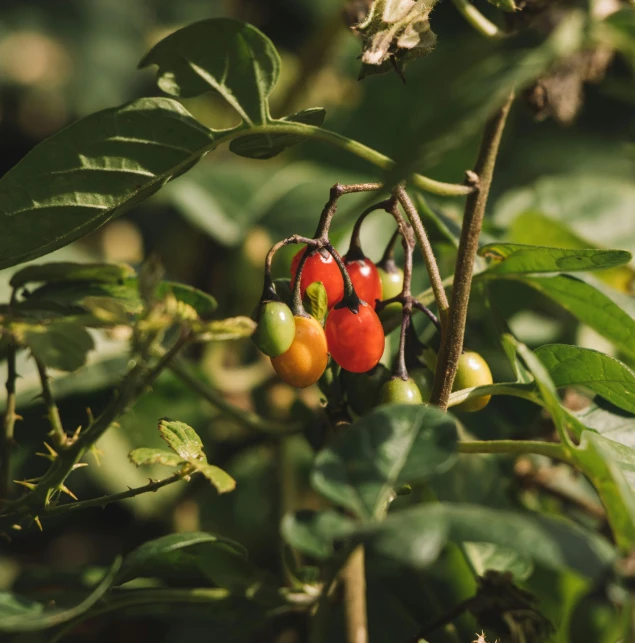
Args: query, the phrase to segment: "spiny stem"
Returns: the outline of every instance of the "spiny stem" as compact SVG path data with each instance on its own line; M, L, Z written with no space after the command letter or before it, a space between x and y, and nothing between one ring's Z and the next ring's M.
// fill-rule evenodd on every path
M414 229L418 244L421 250L435 298L439 314L441 326L445 329L449 306L447 298L436 259L421 219L412 201L402 184L396 190L396 194Z
M475 168L477 191L469 195L466 201L464 217L456 262L449 318L444 328L431 397L431 403L445 410L450 396L463 346L473 269L486 206L492 181L498 151L506 120L513 101L513 92L504 104L486 124Z
M505 33L501 31L498 27L483 15L479 10L466 0L453 0L454 5L472 27L481 34L489 38L501 38L505 37Z
M62 448L67 444L67 436L62 424L61 418L50 387L49 378L44 364L38 358L34 357L36 364L41 384L42 394L47 410L47 416L51 429L49 433L55 447Z
M7 500L9 495L10 481L11 481L10 466L11 455L14 439L14 430L16 418L16 390L15 385L17 376L16 369L16 346L11 339L7 351L7 373L6 388L7 394L5 411L2 426L2 433L0 443L0 500Z

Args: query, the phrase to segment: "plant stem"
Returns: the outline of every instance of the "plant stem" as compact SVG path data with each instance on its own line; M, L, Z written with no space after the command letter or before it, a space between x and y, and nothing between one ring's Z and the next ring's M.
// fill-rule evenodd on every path
M275 437L280 437L289 435L299 432L302 427L298 424L284 424L264 419L253 412L239 408L230 403L216 390L193 374L185 361L178 357L169 365L169 369L188 386L211 404L249 429Z
M38 359L34 357L36 364L41 384L43 398L47 408L47 416L51 429L49 433L55 446L59 448L64 447L67 441L67 436L62 424L58 408L53 397L49 382L49 378L47 374L45 365Z
M446 325L449 306L447 298L436 259L422 222L417 210L403 186L399 186L395 192L414 229L417 240L422 253L439 313L440 322L443 330Z
M492 181L496 159L505 123L513 101L513 92L504 104L486 124L475 168L477 190L467 197L458 251L453 284L449 320L442 339L430 402L445 410L450 396L463 346L473 269L486 206Z
M558 443L524 440L493 440L489 441L462 441L458 443L458 452L468 454L500 454L515 455L534 454L541 455L572 464L572 460L562 444Z
M144 493L155 492L161 488L183 479L185 474L181 472L179 472L169 477L158 481L153 481L141 487L132 488L127 491L82 501L72 502L54 507L43 512L40 517L43 518L53 517L95 507L99 507L103 508L114 502L131 498ZM192 472L193 475L198 472Z
M341 574L344 585L344 603L346 627L346 643L368 643L365 567L364 545L359 545L352 552Z
M0 437L0 500L8 500L11 477L10 466L11 455L14 439L14 429L16 418L16 391L15 384L17 376L16 369L16 347L12 340L7 350L7 366L8 370L6 384L7 397L6 400L6 407L2 425L2 434Z
M452 0L457 9L472 27L481 34L489 38L501 38L506 35L493 23L482 14L479 10L466 0Z

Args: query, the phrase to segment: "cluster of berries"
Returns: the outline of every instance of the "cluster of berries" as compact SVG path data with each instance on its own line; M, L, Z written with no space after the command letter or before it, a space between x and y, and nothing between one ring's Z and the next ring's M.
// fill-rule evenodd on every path
M279 243L269 252L265 273L265 287L256 315L258 326L252 338L258 348L269 357L275 370L284 381L295 387L304 388L316 383L327 368L329 355L340 368L349 407L359 415L378 403L424 403L430 400L433 378L432 371L415 357L405 358L408 333L413 338L411 343L417 344L410 321L413 305L425 311L437 325L436 318L410 295L413 244L406 224L399 217L391 200L370 208L361 215L355 227L348 252L342 258L331 246L325 233L312 239L293 237ZM377 265L363 254L359 239L360 224L369 212L381 207L395 216L399 226L389 243L382 259ZM306 245L294 256L291 267L291 284L293 295L290 308L278 295L270 275L271 260L275 251L284 245L301 241ZM403 309L402 331L399 351L392 374L380 363L385 347L384 329L377 311L397 306ZM477 353L467 352L461 356L454 390L492 383L492 377L486 362ZM314 283L322 283L328 310L324 327L316 318L306 313L301 301L308 288ZM467 398L457 409L466 411L480 410L489 402L489 396ZM398 237L403 237L406 271L401 270L394 261L393 248Z

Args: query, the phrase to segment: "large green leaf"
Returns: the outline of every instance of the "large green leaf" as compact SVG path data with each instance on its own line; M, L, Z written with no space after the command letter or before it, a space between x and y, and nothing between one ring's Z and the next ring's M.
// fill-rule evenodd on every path
M356 524L351 518L332 510L327 510L319 512L305 510L285 515L282 522L281 529L283 537L293 548L317 559L326 559L333 555L336 543L347 538L355 532Z
M245 578L244 571L248 567L246 551L241 545L227 538L203 532L192 532L170 534L144 543L128 555L116 579L116 584L122 584L141 577L164 578L194 577L199 576L211 578L218 585L230 589L237 583L243 585Z
M606 437L635 450L635 414L628 412L616 407L609 403L597 398L591 405L575 414L575 417L587 427L596 431Z
M614 549L605 539L566 520L529 513L496 510L482 506L438 503L411 508L392 514L383 522L364 530L364 538L374 550L406 565L423 568L435 561L447 541L491 543L515 552L540 564L559 571L564 567L572 569L590 578L598 579L608 572L615 557Z
M362 519L369 520L383 516L396 486L412 481L423 479L448 468L453 463L456 450L457 432L455 420L449 415L434 407L422 405L386 405L374 410L368 415L358 420L339 435L333 442L317 456L312 476L313 486L336 504L346 508Z
M478 254L491 260L487 270L479 275L486 278L493 274L560 272L589 271L610 268L628 263L633 258L629 252L617 250L582 249L578 250L507 243L490 243L480 248Z
M620 361L598 351L570 345L558 344L552 344L540 347L536 350L536 354L546 367L552 380L557 387L574 386L583 386L600 395L620 408L635 414L635 373L627 366Z
M139 66L144 67L156 64L158 68L158 83L161 89L172 96L183 98L196 96L211 91L218 93L240 116L247 123L264 123L270 119L267 99L278 78L280 67L280 58L271 41L255 27L233 19L217 18L191 24L171 34L161 41L144 57Z
M175 100L159 98L143 98L123 106L96 113L73 124L41 143L0 179L0 269L49 253L81 237L128 210L158 190L163 184L187 170L213 145L213 133L201 125Z
M18 596L10 592L0 592L0 631L13 633L35 631L54 627L67 622L89 610L107 591L113 583L116 575L121 565L121 559L117 558L102 580L86 598L73 607L56 607L50 604L46 605L42 603Z
M625 352L635 356L635 319L624 308L630 310L633 304L616 292L606 289L597 283L568 275L547 276L520 275L511 277L520 280L553 300L586 324L608 339Z

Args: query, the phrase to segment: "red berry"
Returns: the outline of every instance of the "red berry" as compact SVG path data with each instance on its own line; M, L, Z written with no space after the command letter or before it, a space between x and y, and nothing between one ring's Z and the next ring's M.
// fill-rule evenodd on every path
M326 291L328 299L328 307L331 308L343 298L344 292L344 282L339 268L336 262L328 251L324 250L314 252L306 261L302 272L301 283L301 295L303 296L308 286L315 282L322 282ZM294 257L292 261L291 268L292 282L294 282L299 264L303 256L307 249L303 247Z
M377 365L383 354L385 342L384 332L380 320L372 307L365 302L360 301L357 314L348 307L334 308L328 314L325 329L329 350L333 359L343 368L354 373L360 373L368 371Z
M376 305L376 300L382 300L382 284L380 276L374 263L369 259L365 257L358 259L349 259L347 254L344 258L344 262L355 290L359 298L368 303L374 309Z

